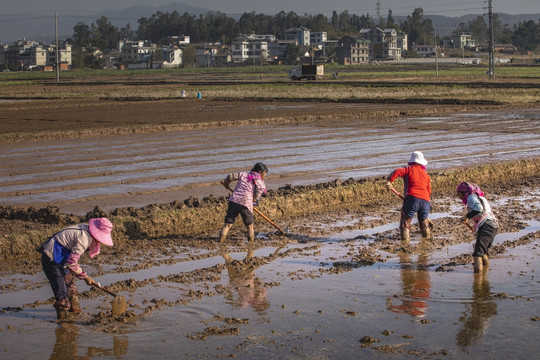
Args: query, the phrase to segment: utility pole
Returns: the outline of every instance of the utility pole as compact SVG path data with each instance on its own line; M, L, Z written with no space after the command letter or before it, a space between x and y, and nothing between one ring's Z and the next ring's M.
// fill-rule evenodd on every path
M438 59L438 54L437 43L436 34L435 36L435 55L436 71L436 75L438 78L439 74Z
M490 80L494 79L494 49L493 28L493 19L492 4L492 0L488 0L488 7L489 29L489 46L488 50L489 54L489 78Z
M59 63L60 65L59 56L59 46L58 33L57 16L57 12L55 12L55 31L56 51L56 81L58 84L59 80Z

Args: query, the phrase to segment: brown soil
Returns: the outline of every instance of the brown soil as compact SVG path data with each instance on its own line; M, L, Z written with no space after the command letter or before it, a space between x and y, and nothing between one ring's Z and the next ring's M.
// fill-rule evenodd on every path
M0 139L12 144L14 149L29 141L70 137L88 137L210 127L233 126L248 124L283 124L298 123L321 127L354 126L354 120L362 118L362 128L395 127L395 131L401 131L395 121L396 117L440 115L461 112L501 109L501 106L478 105L444 105L430 106L423 104L389 104L379 105L355 103L342 106L323 101L279 101L276 107L276 101L191 99L142 101L94 99L49 99L1 103L1 118ZM166 239L174 234L187 236L180 241L186 245L192 245L195 237L203 237L203 247L214 246L206 239L213 238L220 225L224 211L225 197L213 197L210 192L216 188L199 188L200 198L190 196L181 201L166 202L166 194L164 200L141 208L117 207L107 212L97 207L83 216L64 213L53 203L44 208L24 207L0 206L0 247L2 255L7 260L14 255L26 255L48 235L60 227L96 216L107 216L115 220L118 245L113 252L125 254L131 242L143 239ZM270 192L261 210L272 218L278 219L286 215L289 223L292 217L299 217L297 233L305 233L311 229L302 228L303 217L331 209L332 217L339 217L339 212L350 212L352 208L356 208L358 218L362 218L362 207L369 206L369 212L379 213L383 219L387 219L386 208L397 200L390 194L382 190L382 179L351 179L343 183L338 181L316 185L295 187L285 186ZM532 160L524 163L502 164L489 169L482 167L476 169L476 180L504 195L503 189L513 189L520 186L533 187L537 185L538 161ZM463 170L446 174L433 174L435 197L448 192ZM276 230L264 222L257 225L265 230ZM161 248L171 244L167 241L159 241ZM500 131L513 131L501 125ZM498 178L493 178L492 173L499 173ZM117 204L127 200L117 198ZM115 197L108 201L114 205ZM469 168L467 174L472 174Z
M49 139L152 132L250 124L308 124L321 127L356 126L350 122L361 117L365 128L395 127L395 131L401 130L394 121L399 116L423 116L498 109L502 108L486 105L394 105L374 106L360 103L341 107L322 102L305 107L269 107L254 113L254 102L186 99L142 102L102 100L63 100L55 99L2 104L0 114L3 125L0 132L5 148L11 146L15 149L37 139ZM268 256L248 256L243 260L232 260L212 267L139 281L131 279L108 285L110 291L127 293L159 283L168 286L201 284L200 290L190 289L173 302L158 298L128 300L128 311L115 318L107 309L88 309L73 318L78 325L91 325L97 331L121 333L148 315L165 307L181 306L197 299L225 294L227 289L217 284L226 266L229 274L248 274L264 264L295 254L312 258L318 254L322 237L348 230L367 229L398 221L400 200L385 189L383 177L329 182L306 186L282 186L268 193L261 210L289 231L284 237L259 217L255 225L259 237L248 249L275 246L277 251ZM108 216L115 224L115 247L104 250L97 260L97 272L90 274L96 277L108 273L125 273L190 260L220 256L229 249L246 247L243 227L237 222L224 245L216 243L225 210L226 198L213 196L211 190L204 188L199 196L170 202L167 198L144 207L116 207L111 210L97 208L82 216L63 212L54 203L44 208L4 206L0 206L0 272L10 275L22 273L33 274L41 271L35 247L48 235L69 224L81 222L96 216ZM316 278L386 261L383 252L403 257L436 250L451 245L471 242L471 233L459 223L451 206L457 204L453 191L457 179L470 178L481 184L491 201L527 195L529 191L538 189L540 158L512 162L496 163L464 169L451 169L431 173L434 191L433 211L449 215L433 220L435 239L407 244L400 243L397 228L376 234L368 246L359 246L360 237L343 241L342 246L348 250L346 257L334 259L333 266L287 273L290 279ZM500 222L500 232L515 232L523 228L525 220L537 220L536 212L527 210L519 201L509 201L495 210ZM214 336L236 336L249 320L216 316L202 331L186 334L191 340L203 341ZM436 267L436 271L452 271L458 266L472 263L469 251L424 266ZM376 345L382 340L367 336L360 340L362 347L370 347L384 354L405 352L405 346ZM538 231L511 242L492 248L492 255L504 254L507 249L537 241ZM1 310L12 312L45 304L52 305L52 299ZM2 284L0 291L18 291L33 284ZM100 290L92 289L81 293L81 299L104 297ZM344 218L358 219L349 225L331 225ZM357 316L355 311L343 309L344 316ZM266 288L281 285L276 282L259 284ZM419 228L413 227L413 237L420 238ZM302 247L286 248L291 243L302 243ZM501 125L498 132L515 131ZM110 203L126 201L112 198ZM310 223L325 224L314 228ZM471 122L460 126L474 126ZM281 105L293 105L284 101Z

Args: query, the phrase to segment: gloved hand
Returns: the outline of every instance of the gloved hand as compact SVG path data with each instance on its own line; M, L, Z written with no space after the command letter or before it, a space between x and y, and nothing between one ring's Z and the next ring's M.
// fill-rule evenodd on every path
M84 280L88 286L92 286L93 284L97 285L97 284L94 279L88 276L87 275L84 279Z
M388 181L387 180L386 187L390 190L392 187L392 183Z
M461 222L466 222L468 219L466 215L465 215L460 218Z
M254 201L253 204L254 207L258 207L259 206L258 201Z

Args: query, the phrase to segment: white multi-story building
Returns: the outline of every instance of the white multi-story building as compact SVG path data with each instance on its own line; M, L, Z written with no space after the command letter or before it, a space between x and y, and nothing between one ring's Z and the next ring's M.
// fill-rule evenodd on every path
M476 39L472 37L472 35L468 33L454 33L453 35L452 33L452 38L453 46L456 48L469 48L476 49L477 44L476 43Z
M157 46L149 41L143 40L138 41L123 41L119 43L119 48L121 53L121 57L122 63L129 64L139 64L145 62L150 62L153 54L157 48Z
M8 66L13 66L22 69L32 69L36 67L51 66L56 66L56 44L46 45L31 41L21 40L16 43L0 47L0 63L4 64ZM65 43L59 50L60 63L63 64L62 68L68 68L72 63L72 49L71 45Z
M182 55L183 53L181 49L176 46L171 46L167 47L162 47L161 50L163 64L162 65L163 68L178 68L182 66Z
M327 32L310 32L310 44L313 45L324 45L327 41Z
M408 36L407 34L403 32L399 32L397 35L397 45L402 51L402 55L406 54L408 51Z
M269 59L269 41L275 41L275 36L271 35L258 35L253 34L249 35L242 35L236 38L232 43L232 62L242 62L251 59L255 62L263 63L265 61Z
M286 30L285 34L284 35L285 40L298 40L298 44L301 46L309 46L310 44L310 33L311 33L310 29L304 28L305 27L302 27L298 28L293 28Z
M379 60L397 60L401 59L401 49L398 45L398 36L395 29L383 29L378 28L366 29L361 29L359 33L362 38L370 41L371 58Z
M59 63L66 63L69 65L73 64L72 63L72 46L68 44L65 44L64 47L60 47L58 52L59 58ZM52 65L56 64L56 46L57 45L53 44L48 47L47 52L48 60L48 64Z

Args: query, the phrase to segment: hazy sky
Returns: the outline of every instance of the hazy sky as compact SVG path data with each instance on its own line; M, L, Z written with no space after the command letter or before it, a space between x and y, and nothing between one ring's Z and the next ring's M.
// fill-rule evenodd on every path
M376 15L376 0L241 0L114 0L17 0L13 1L3 1L2 10L3 15L56 11L60 13L93 13L111 9L120 9L137 5L159 6L178 2L231 14L255 11L257 13L274 14L282 10L287 11L293 11L298 14L309 13L320 13L329 16L333 10L340 12L347 9L350 13ZM424 10L424 14L435 14L453 17L465 14L480 14L484 13L483 7L487 6L487 1L477 0L464 1L464 0L380 0L380 16L385 16L390 8L394 15L410 15L416 7L420 7ZM492 0L494 12L514 14L531 13L540 13L540 0Z

